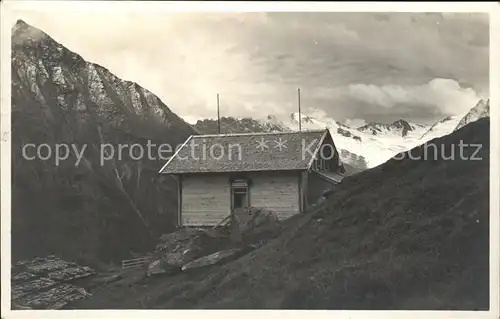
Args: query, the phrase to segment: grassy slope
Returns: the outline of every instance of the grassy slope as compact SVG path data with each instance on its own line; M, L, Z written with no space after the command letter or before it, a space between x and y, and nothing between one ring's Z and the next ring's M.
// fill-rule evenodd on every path
M489 237L489 118L469 125L449 136L431 141L438 146L444 143L447 156L453 144L457 147L459 142L483 144L480 153L481 161L461 160L433 160L431 155L426 161L404 160L392 160L383 165L348 178L327 203L311 214L290 218L283 234L263 247L231 263L196 274L183 274L173 277L163 277L127 288L118 285L108 287L105 293L95 293L93 298L77 305L86 308L295 308L318 309L488 309ZM476 148L466 148L463 154L471 156ZM411 151L414 157L423 150L420 146Z

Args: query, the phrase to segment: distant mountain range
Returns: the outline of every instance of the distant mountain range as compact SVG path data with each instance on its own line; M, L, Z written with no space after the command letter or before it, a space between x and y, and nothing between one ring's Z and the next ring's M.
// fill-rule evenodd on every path
M301 113L301 130L307 130L329 128L339 151L343 162L354 167L358 170L375 167L385 162L395 155L399 153L413 148L435 138L447 135L471 122L489 116L489 99L480 101L466 113L451 117L446 117L431 125L412 123L401 119L389 124L381 123L371 123L358 127L351 127L329 118L320 119ZM299 113L293 113L283 118L271 115L255 119L246 117L242 118L228 117L222 117L220 123L222 133L259 132L288 131L298 130L299 126ZM217 119L203 119L193 124L195 130L203 134L217 134Z

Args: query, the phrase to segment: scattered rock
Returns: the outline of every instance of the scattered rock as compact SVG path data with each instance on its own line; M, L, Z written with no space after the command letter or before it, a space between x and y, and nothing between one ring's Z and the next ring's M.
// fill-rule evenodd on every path
M48 277L55 280L64 281L72 280L89 276L93 275L95 272L89 267L85 266L81 267L78 266L59 270L48 274Z
M163 269L170 268L179 268L184 264L193 260L203 253L202 247L204 239L209 239L205 232L201 229L184 228L172 233L164 235L160 238L160 243L156 246L156 250L154 254L156 258L148 267L148 273L159 267Z
M14 281L24 281L35 278L36 277L34 274L27 272L20 272L22 273L14 274L13 273L11 280Z
M229 227L231 227L231 235L233 239L237 237L239 242L240 238L247 243L256 241L264 233L275 230L279 224L279 220L276 214L272 211L265 209L266 208L248 207L244 212L234 214Z
M171 233L165 234L161 236L158 243L155 248L155 252L159 252L167 250L173 251L172 246L177 246L181 244L185 244L190 243L196 239L199 236L204 234L204 230L199 228L183 228Z
M272 211L268 210L264 208L250 207L245 212L247 216L246 221L244 218L242 223L240 223L240 230L244 232L249 232L263 225L274 224L278 224L278 218L276 214Z
M116 274L94 279L93 282L93 283L100 284L109 284L109 283L117 281L123 278L123 275L120 273Z
M11 291L12 299L15 300L26 295L36 291L51 287L56 285L57 283L56 281L46 278L37 278L33 280L30 280L26 282L21 282L11 286Z
M37 292L33 294L30 294L16 300L17 306L38 309L59 309L73 301L85 298L89 295L83 288L80 288L70 284L60 284L45 291Z
M244 250L240 248L232 248L234 249L224 250L202 257L191 262L183 266L182 267L182 271L186 271L192 269L204 267L217 264L226 261L230 258L235 256L238 253Z
M175 232L163 235L160 239L153 254L153 258L146 269L146 277L162 274L171 274L181 270L203 267L221 262L243 250L243 247L253 243L260 243L263 237L268 237L264 233L275 229L279 222L275 212L261 208L251 207L240 213L232 215L228 223L210 229L192 228L186 228L180 229ZM234 241L234 235L240 236L242 240ZM231 240L227 239L232 236Z
M146 274L147 277L155 275L164 274L170 274L176 272L180 270L180 266L175 266L171 264L170 264L164 259L158 259L151 262L148 266L148 268Z
M71 302L88 297L89 295L84 288L69 283L82 278L91 276L97 273L89 267L77 265L76 263L64 261L52 255L44 257L38 257L31 260L26 260L20 261L12 265L11 290L12 305L13 309L59 309Z

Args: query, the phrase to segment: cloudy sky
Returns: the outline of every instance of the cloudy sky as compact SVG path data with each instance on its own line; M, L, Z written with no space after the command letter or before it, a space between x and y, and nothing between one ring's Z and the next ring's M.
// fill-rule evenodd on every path
M297 88L301 88L301 101L303 112L314 116L326 116L355 125L370 121L389 122L402 118L416 122L429 123L443 116L463 113L472 107L481 97L488 97L489 41L489 27L487 14L457 13L453 14L389 13L137 13L34 12L25 11L16 13L16 17L46 32L59 42L88 60L102 65L121 78L137 82L157 95L175 112L189 120L216 116L216 94L220 93L221 115L262 117L268 114L286 114L297 110Z

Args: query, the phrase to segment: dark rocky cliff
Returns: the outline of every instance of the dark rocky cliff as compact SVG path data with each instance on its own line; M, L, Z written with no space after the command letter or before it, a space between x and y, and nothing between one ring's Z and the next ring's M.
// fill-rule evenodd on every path
M140 149L147 153L147 145L169 144L173 148L195 132L193 128L174 113L152 93L135 83L119 79L103 67L86 61L80 56L70 51L43 32L19 20L12 31L12 260L43 254L55 254L73 259L83 259L87 262L115 260L129 256L132 251L139 252L160 234L174 227L176 219L176 184L171 177L160 176L156 173L166 161L158 155L158 148L151 147L151 156L146 153L140 158ZM43 158L50 147L53 155L46 160L31 157L36 156L36 147L42 144L49 145L39 149ZM68 157L56 164L54 156L58 144L61 155L69 148ZM114 150L114 155L103 161L103 149ZM80 161L75 154L75 150L84 152ZM132 144L139 144L132 153L128 150ZM23 147L29 144L35 145L28 147L23 155ZM126 145L119 154L118 145ZM163 158L171 154L163 152Z

